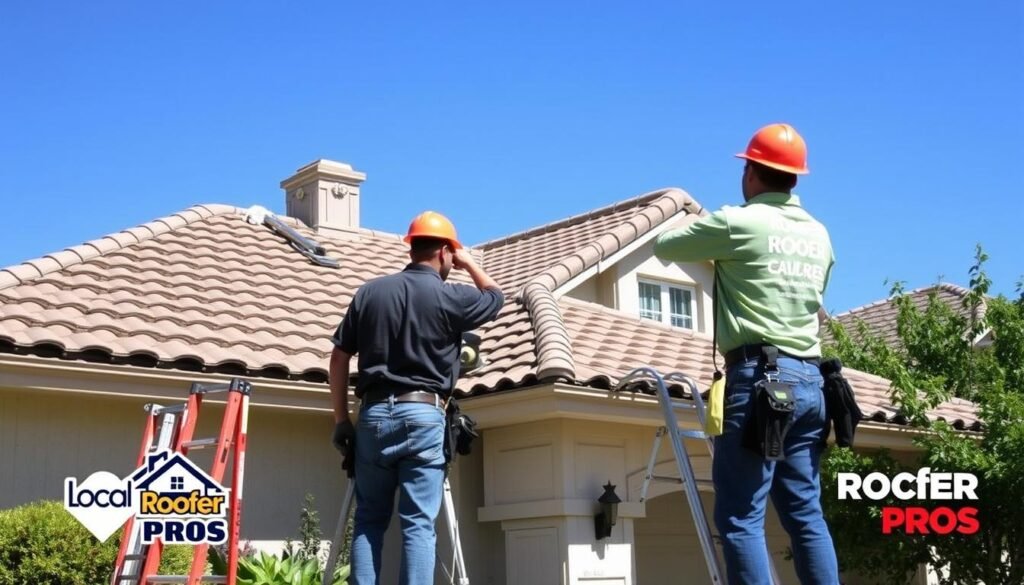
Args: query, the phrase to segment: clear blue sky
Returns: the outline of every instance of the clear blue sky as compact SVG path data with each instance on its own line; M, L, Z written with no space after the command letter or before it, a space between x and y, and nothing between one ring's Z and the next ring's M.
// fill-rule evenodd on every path
M347 161L370 176L363 190L362 225L400 233L423 208L435 208L453 217L465 242L477 243L666 186L682 186L709 208L739 201L740 162L733 158L757 127L773 121L791 121L809 141L812 174L797 188L807 207L830 227L838 260L826 306L839 311L885 296L884 279L905 279L912 288L944 278L964 285L975 243L986 246L997 292L1009 293L1024 270L1024 8L1019 0L964 2L585 2L35 2L15 0L0 5L0 190L5 218L0 236L0 266L10 265L207 201L284 210L279 181L316 157Z

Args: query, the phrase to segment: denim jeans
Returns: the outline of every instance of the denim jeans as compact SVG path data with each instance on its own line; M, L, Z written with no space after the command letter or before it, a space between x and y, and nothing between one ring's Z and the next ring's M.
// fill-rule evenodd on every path
M771 584L769 560L764 533L764 520L769 493L782 524L790 537L796 573L802 584L835 585L839 582L836 555L820 504L819 464L826 417L821 377L817 366L797 359L779 357L780 381L793 384L796 404L793 422L784 442L785 461L769 462L742 445L743 429L752 409L752 393L754 384L763 379L764 367L755 359L734 364L727 371L726 378L724 431L714 442L713 481L716 495L714 517L722 541L729 585Z
M441 504L445 465L443 450L444 428L444 413L431 404L383 402L362 406L356 432L356 461L355 465L356 503L352 549L352 585L379 585L380 579L382 543L384 534L391 521L396 489L400 495L398 507L403 543L399 581L400 585L431 585L434 581L435 547L435 522Z

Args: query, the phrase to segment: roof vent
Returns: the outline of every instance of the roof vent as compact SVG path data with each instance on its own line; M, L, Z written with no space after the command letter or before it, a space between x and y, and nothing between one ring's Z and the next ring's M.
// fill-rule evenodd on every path
M260 206L252 206L246 213L245 217L248 222L258 225L262 224L268 226L271 230L285 238L294 249L315 264L325 267L338 269L340 265L337 260L326 256L326 249L313 240L302 235L296 230L283 222L272 213Z

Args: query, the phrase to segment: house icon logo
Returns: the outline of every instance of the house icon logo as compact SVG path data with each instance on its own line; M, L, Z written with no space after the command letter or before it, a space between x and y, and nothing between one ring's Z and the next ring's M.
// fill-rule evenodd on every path
M65 478L65 507L99 539L104 540L134 515L143 543L149 544L158 539L169 544L221 544L227 540L227 506L229 491L181 453L163 450L147 456L143 465L122 480L110 472L96 472L80 485L75 478Z

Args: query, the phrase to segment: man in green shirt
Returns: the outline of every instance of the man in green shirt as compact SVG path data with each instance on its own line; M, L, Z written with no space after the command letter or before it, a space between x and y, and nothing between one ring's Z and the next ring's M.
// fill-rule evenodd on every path
M716 438L712 477L716 492L715 521L722 539L729 584L771 584L771 572L764 534L764 517L769 493L791 541L796 572L802 584L837 585L838 571L833 544L820 507L819 465L826 419L821 376L817 367L820 359L819 314L834 258L827 229L801 207L799 198L791 192L799 175L807 173L805 141L787 124L772 124L758 131L741 157L747 160L741 181L745 203L737 208L728 206L685 227L665 232L656 241L655 254L663 260L680 262L715 261L716 271L716 336L726 363L724 434ZM766 368L775 373L764 357L777 351L777 378L791 387L795 405L790 429L782 442L784 459L772 462L744 446L744 430L753 408L755 385L765 379Z

